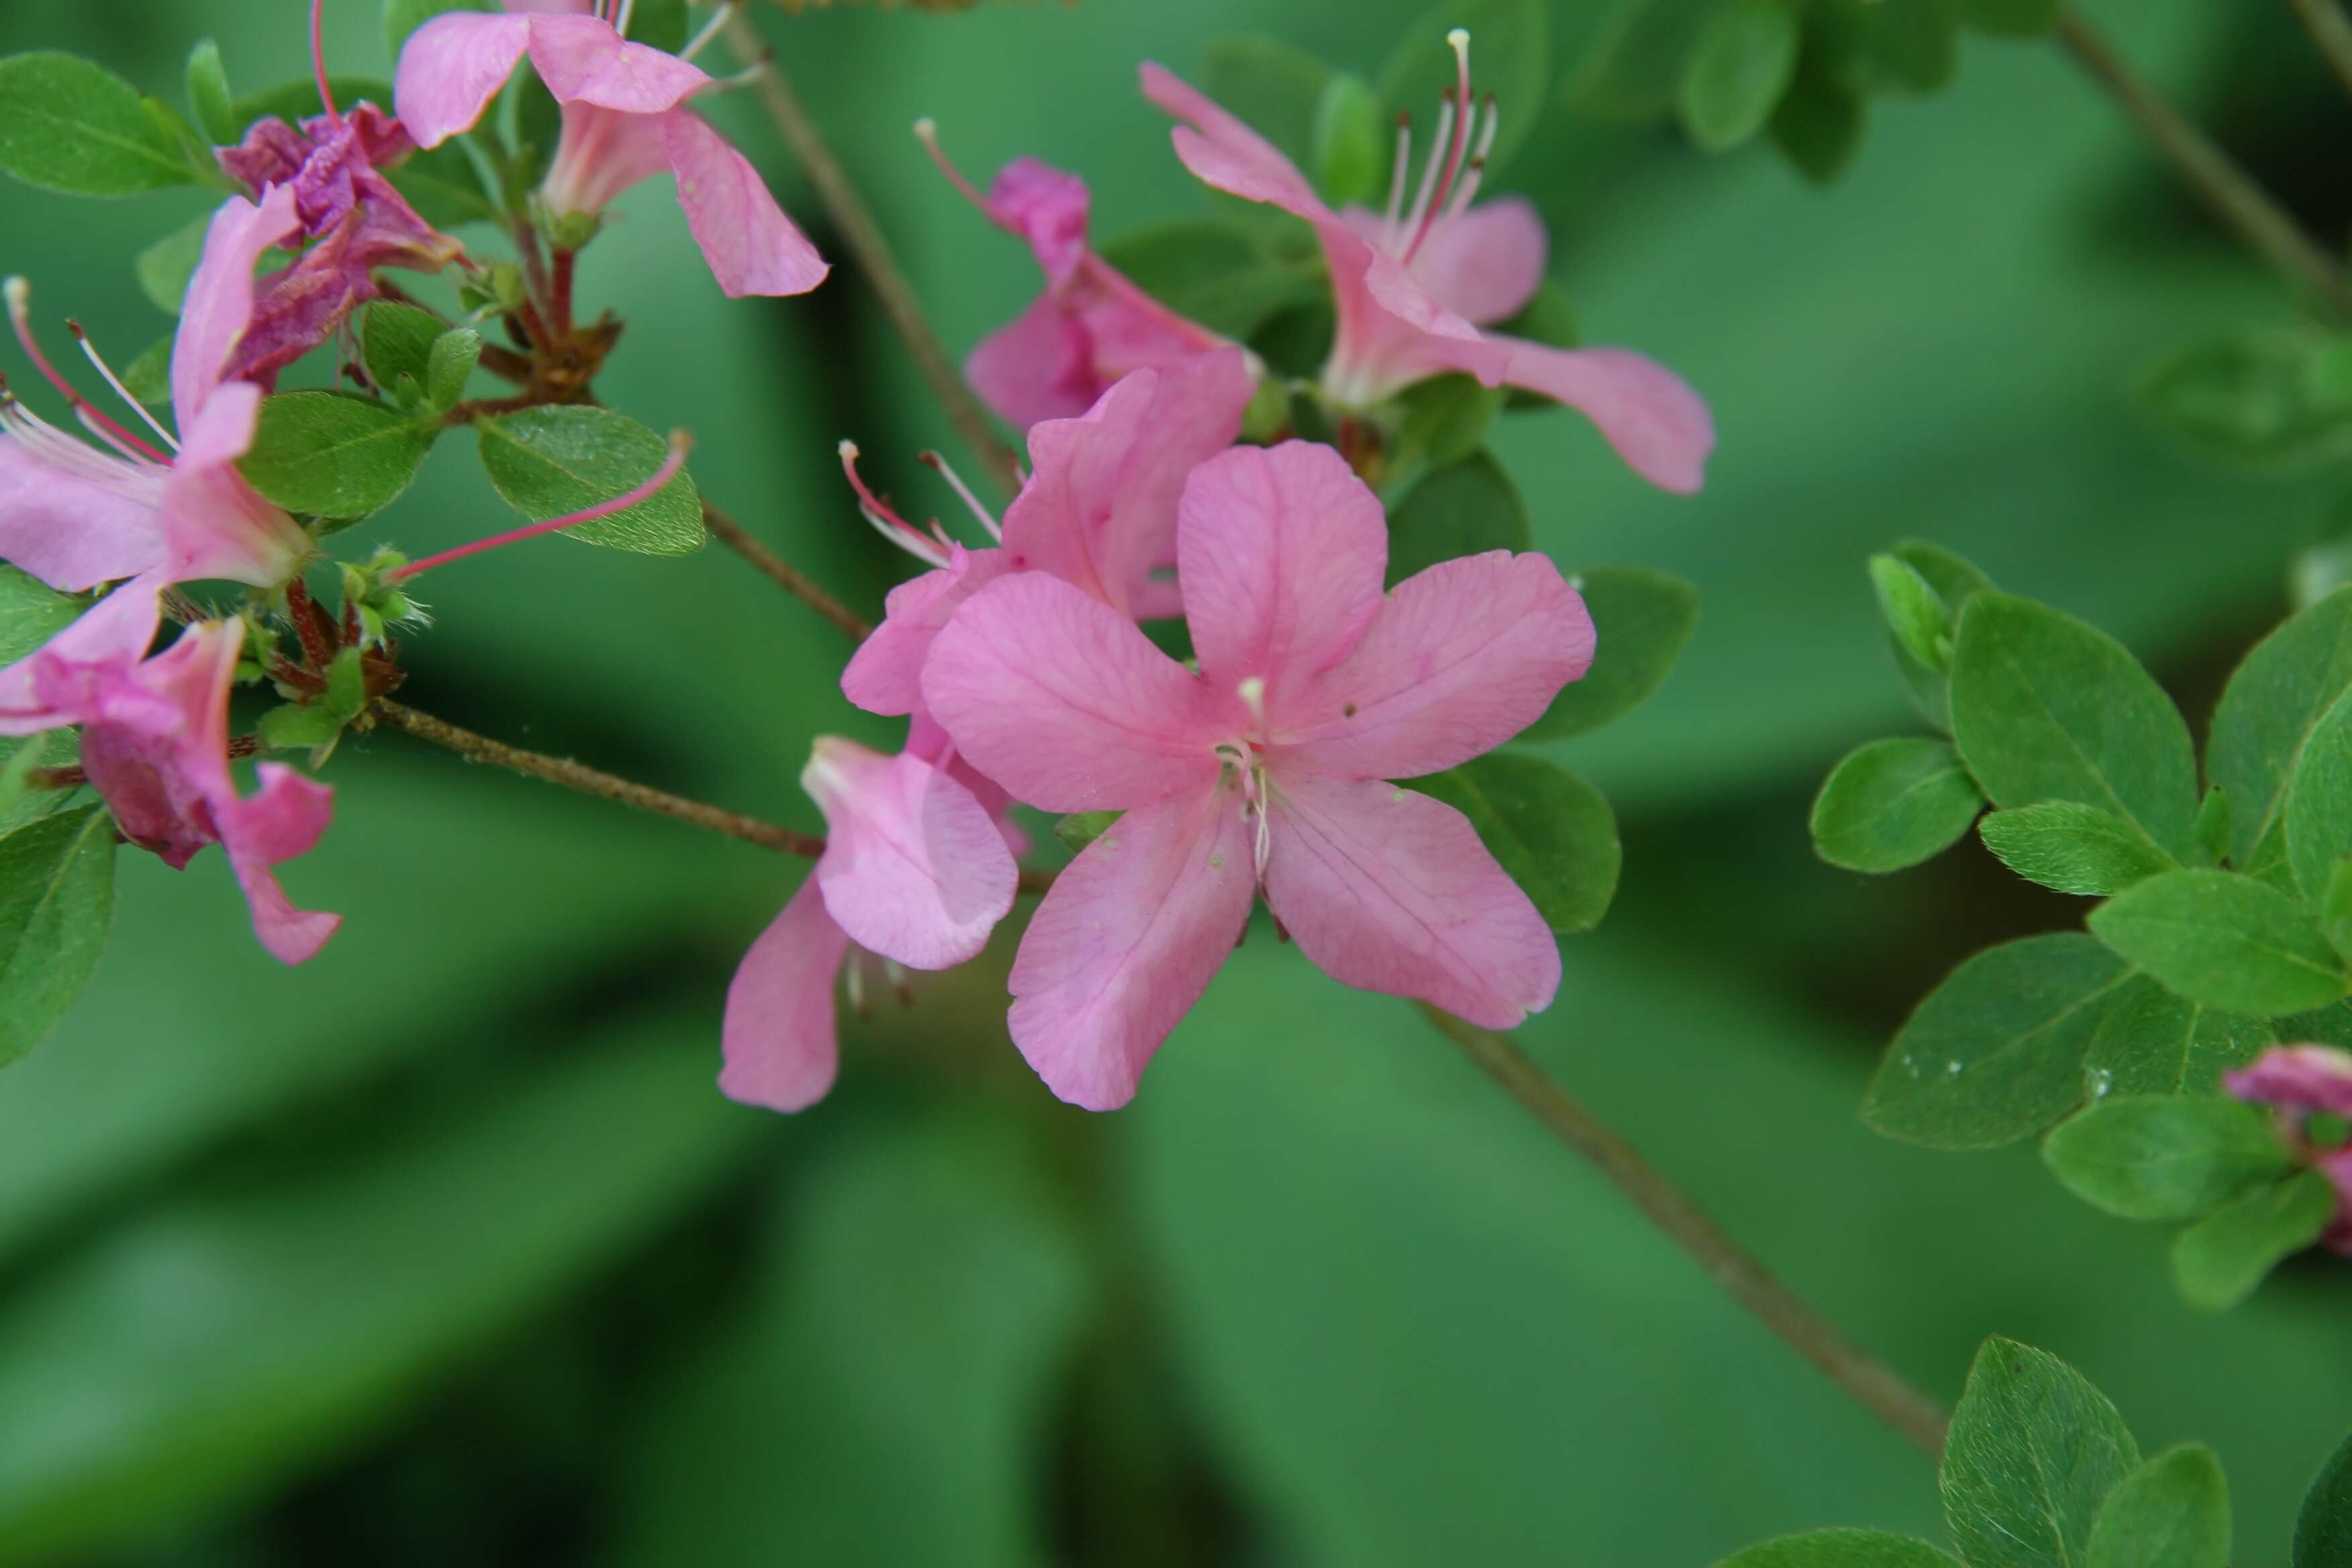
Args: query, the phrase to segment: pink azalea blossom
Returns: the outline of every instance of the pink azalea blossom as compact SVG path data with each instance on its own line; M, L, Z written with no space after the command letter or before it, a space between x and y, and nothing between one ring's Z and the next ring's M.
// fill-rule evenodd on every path
M2304 1044L2269 1048L2245 1068L2223 1076L2227 1091L2241 1100L2277 1107L2288 1139L2301 1150L2305 1163L2328 1179L2337 1193L2337 1212L2321 1238L2322 1244L2340 1254L2352 1256L2352 1146L2325 1148L2307 1145L2304 1133L2304 1121L2314 1112L2352 1122L2352 1054L2324 1045Z
M1160 304L1093 251L1087 240L1089 193L1082 179L1029 158L1007 163L982 195L944 158L929 121L917 129L946 177L992 222L1029 244L1045 278L1045 289L1022 316L982 341L965 362L966 375L983 399L1007 423L1025 432L1040 421L1075 417L1094 405L1112 384L1137 369L1161 366L1226 345L1226 340Z
M562 108L562 134L540 195L551 217L597 214L625 189L662 172L672 173L688 226L722 289L729 296L800 294L816 287L829 270L808 240L782 212L749 161L685 104L712 80L687 58L627 40L588 0L509 0L504 16L454 10L432 18L410 36L397 66L394 98L400 119L419 146L430 148L476 124L525 56Z
M1716 437L1707 407L1678 377L1643 355L1619 348L1561 350L1483 329L1515 313L1532 297L1543 276L1548 238L1532 207L1517 200L1472 207L1484 151L1495 132L1492 105L1466 177L1462 173L1474 139L1465 35L1454 37L1461 61L1457 91L1446 107L1418 195L1408 208L1402 202L1407 147L1400 144L1388 212L1334 211L1286 156L1237 118L1155 63L1140 68L1143 95L1182 122L1171 133L1178 156L1195 175L1219 190L1287 212L1313 225L1328 261L1338 314L1337 338L1322 380L1325 395L1344 408L1380 405L1412 384L1448 372L1466 372L1486 386L1508 385L1539 393L1583 412L1635 471L1670 491L1696 491Z
M1547 923L1453 807L1384 781L1444 771L1509 740L1590 666L1594 631L1581 601L1544 556L1500 552L1441 563L1382 595L1388 538L1381 503L1330 447L1295 442L1231 450L1193 469L1181 500L1176 554L1199 672L1163 655L1118 611L1049 573L1009 574L971 597L938 636L923 672L923 698L965 758L1019 798L1045 810L1126 812L1061 874L1033 921L1012 973L1012 1037L1056 1095L1094 1110L1125 1103L1156 1047L1203 990L1242 933L1257 890L1310 961L1344 984L1424 999L1481 1025L1507 1027L1550 1003L1561 969Z

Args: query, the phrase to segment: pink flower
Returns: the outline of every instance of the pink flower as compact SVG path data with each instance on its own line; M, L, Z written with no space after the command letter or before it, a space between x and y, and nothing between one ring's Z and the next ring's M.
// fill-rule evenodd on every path
M928 120L917 129L944 174L990 221L1029 244L1045 277L1045 289L1022 316L982 341L965 362L966 375L983 399L1005 422L1024 432L1042 420L1069 418L1087 411L1114 384L1135 370L1166 365L1226 345L1226 340L1161 305L1094 252L1087 242L1089 194L1081 178L1024 157L1004 166L983 196L945 159Z
M1122 810L1127 814L1063 871L1032 922L1012 973L1012 1037L1056 1095L1094 1110L1125 1103L1155 1048L1198 997L1241 935L1257 889L1311 962L1345 984L1423 998L1481 1025L1507 1027L1552 1000L1561 968L1545 920L1486 851L1464 816L1431 797L1382 782L1442 771L1486 752L1529 724L1591 660L1593 628L1580 600L1545 557L1500 552L1441 563L1382 595L1388 541L1381 503L1331 448L1295 441L1274 448L1237 447L1196 468L1181 493L1176 552L1199 673L1160 653L1118 611L1048 573L1012 574L972 596L938 637L923 672L923 697L967 761L1023 800L1050 812Z
M2352 1055L2324 1045L2305 1044L2268 1048L2247 1068L2224 1075L2224 1088L2240 1100L2278 1107L2284 1131L2307 1164L2327 1177L2337 1192L2337 1212L2320 1241L2338 1254L2352 1256L2352 1145L2321 1147L2307 1143L2304 1122L2314 1112L2352 1121Z
M1286 157L1242 121L1155 63L1140 68L1145 97L1185 123L1171 132L1178 156L1193 174L1216 189L1280 208L1312 224L1324 250L1334 289L1339 331L1323 378L1324 394L1341 407L1379 405L1412 384L1449 372L1466 372L1487 386L1507 384L1542 394L1583 412L1637 473L1669 490L1696 491L1714 440L1713 422L1703 402L1678 377L1643 355L1617 348L1562 350L1481 330L1518 311L1541 282L1548 244L1541 222L1524 201L1469 206L1496 121L1490 104L1478 157L1462 173L1473 135L1465 34L1453 37L1460 58L1458 89L1445 110L1419 193L1409 209L1402 203L1406 148L1401 139L1388 213L1334 212Z
M838 1068L833 984L854 944L896 963L924 971L947 968L975 956L1013 903L1017 879L1013 856L1019 831L1002 820L1004 796L958 763L940 731L919 722L907 750L891 758L837 737L819 737L801 782L827 818L828 843L813 873L746 954L730 987L723 1027L722 1091L737 1100L788 1112L803 1109L828 1092Z
M730 296L798 294L814 288L829 270L808 240L781 210L751 163L684 104L712 83L689 59L628 41L585 0L509 0L506 16L454 10L434 17L410 36L397 66L394 97L401 121L420 146L430 148L478 122L524 55L563 109L563 132L540 195L552 217L595 214L622 191L661 172L673 173L688 226L723 290Z

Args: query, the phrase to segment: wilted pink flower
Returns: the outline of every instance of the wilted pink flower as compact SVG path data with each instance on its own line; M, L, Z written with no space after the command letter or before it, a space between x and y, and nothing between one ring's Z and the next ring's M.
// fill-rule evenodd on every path
M506 16L454 10L434 17L411 35L398 61L394 97L401 121L420 146L430 148L476 124L525 55L562 109L564 128L540 195L552 217L595 214L622 191L658 173L673 173L688 226L723 290L730 296L798 294L816 287L829 270L808 240L782 211L750 162L684 104L713 83L687 58L627 40L590 0L509 0Z
M1024 432L1041 420L1068 418L1086 412L1116 382L1137 369L1160 366L1226 345L1225 339L1160 304L1093 251L1087 238L1090 196L1083 179L1030 158L1017 159L1002 169L983 196L944 156L930 121L916 128L943 174L990 221L1029 244L1046 279L1044 292L1022 316L983 340L966 361L965 374L983 399L1007 423Z
M1155 1048L1200 994L1242 933L1256 889L1310 961L1346 984L1423 998L1482 1025L1508 1027L1550 1002L1560 976L1559 952L1544 920L1453 807L1383 781L1438 772L1486 752L1529 724L1591 663L1594 631L1581 601L1544 556L1498 552L1441 563L1382 594L1388 539L1381 503L1330 447L1295 442L1228 451L1193 470L1180 501L1177 561L1199 673L1164 655L1117 610L1045 572L1006 576L973 596L938 636L923 672L924 700L971 763L1025 802L1052 812L1122 810L1127 814L1061 873L1029 928L1012 974L1012 1037L1056 1095L1094 1110L1125 1103Z
M2315 1112L2352 1122L2352 1055L2325 1045L2303 1044L2268 1048L2246 1068L2225 1075L2222 1082L2231 1094L2242 1100L2278 1107L2287 1133L2308 1164L2330 1180L2337 1194L2337 1212L2321 1239L2323 1246L2352 1257L2352 1145L2320 1147L2310 1145L2305 1135L2305 1120Z
M1466 372L1486 386L1511 385L1548 395L1585 414L1635 471L1670 491L1697 490L1715 433L1706 405L1678 377L1643 355L1618 348L1563 350L1481 330L1515 313L1530 299L1542 279L1547 243L1541 222L1523 201L1470 206L1496 121L1490 103L1476 160L1467 158L1474 136L1465 34L1452 37L1460 58L1457 90L1446 106L1419 192L1409 208L1402 204L1407 147L1400 144L1388 213L1334 212L1286 157L1237 118L1155 63L1140 68L1147 99L1184 122L1171 132L1178 155L1192 173L1216 189L1280 208L1312 224L1327 258L1337 305L1337 338L1322 380L1325 395L1345 408L1374 406L1417 382L1450 372Z
M940 970L973 958L1013 903L1017 879L1013 851L1019 831L1002 820L1004 795L960 764L937 727L917 723L907 750L888 757L840 737L819 737L801 782L825 816L829 837L815 868L745 956L730 987L724 1021L721 1089L733 1099L787 1111L802 1110L827 1092L838 1069L834 994L835 976L855 945L909 969Z

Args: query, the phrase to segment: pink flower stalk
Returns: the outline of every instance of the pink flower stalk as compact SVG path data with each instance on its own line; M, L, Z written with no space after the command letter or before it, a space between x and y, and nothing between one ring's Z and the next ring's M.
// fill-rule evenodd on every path
M1238 119L1160 66L1146 62L1140 75L1143 96L1183 122L1171 132L1176 153L1191 172L1214 188L1290 213L1313 226L1328 263L1338 316L1337 340L1323 375L1324 395L1344 408L1375 407L1416 383L1450 372L1466 372L1486 386L1510 385L1549 396L1585 414L1633 469L1659 487L1682 493L1697 490L1716 436L1706 405L1677 376L1643 355L1619 348L1561 350L1482 329L1521 310L1541 283L1549 241L1533 207L1517 200L1471 206L1496 122L1491 100L1475 141L1465 33L1450 37L1458 57L1457 87L1444 108L1418 194L1408 207L1403 200L1408 146L1402 135L1387 212L1333 211L1287 157Z
M834 980L847 960L856 977L852 944L910 969L940 970L975 957L1014 900L1019 831L1002 818L1004 796L956 761L942 731L918 721L906 750L890 757L838 737L818 737L801 782L827 818L827 845L814 871L745 956L730 987L723 1027L722 1091L736 1100L784 1111L803 1110L827 1093L838 1070Z
M1087 239L1090 196L1083 179L1026 157L1005 165L983 196L941 153L931 121L917 124L917 132L948 180L991 222L1029 244L1045 278L1045 289L1020 318L984 339L965 362L966 376L993 412L1024 433L1041 421L1074 417L1093 406L1112 384L1135 370L1161 366L1228 345L1227 340L1161 305L1092 250Z
M1180 501L1176 555L1199 672L1163 655L1118 611L1046 572L1007 576L972 596L938 636L923 671L923 698L968 762L1021 799L1049 812L1125 811L1056 880L1029 928L1012 973L1012 1037L1055 1095L1094 1110L1125 1103L1156 1047L1204 989L1242 933L1257 890L1309 959L1342 984L1424 999L1478 1024L1506 1028L1550 1003L1561 971L1547 923L1453 807L1383 781L1443 771L1486 752L1527 727L1591 660L1594 629L1580 599L1544 556L1498 552L1441 563L1382 595L1388 537L1381 503L1330 447L1294 442L1231 450L1194 468Z
M2320 1241L2333 1251L2352 1257L2352 1145L2319 1148L2308 1142L2304 1123L2315 1112L2352 1122L2352 1054L2320 1044L2302 1044L2268 1048L2246 1068L2224 1075L2223 1084L2231 1094L2243 1100L2277 1107L2284 1131L2307 1164L2326 1176L2337 1191L2337 1211Z
M394 98L400 119L419 146L430 148L476 124L525 55L562 108L562 135L540 194L551 216L594 216L623 191L662 172L673 173L688 226L722 289L729 296L802 294L821 283L829 268L778 205L752 165L709 125L685 107L687 100L714 85L688 58L630 42L591 0L508 0L505 16L455 10L432 18L410 36L397 66Z

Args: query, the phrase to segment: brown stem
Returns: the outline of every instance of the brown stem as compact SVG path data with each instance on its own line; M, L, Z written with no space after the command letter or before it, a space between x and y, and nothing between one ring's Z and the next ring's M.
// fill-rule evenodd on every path
M1664 1233L1697 1261L1709 1279L1790 1347L1813 1363L1876 1417L1933 1457L1940 1456L1948 1414L1789 1289L1625 1140L1546 1075L1507 1035L1471 1025L1427 1004L1417 1004L1436 1027L1566 1145L1598 1169Z
M2201 202L2253 252L2333 319L2352 317L2352 289L2343 268L2225 152L2133 69L2078 12L2063 12L2055 34L2064 48L2087 73L2115 97Z
M1017 455L997 437L988 416L967 385L927 318L889 244L743 7L730 11L723 25L730 48L746 67L759 68L755 86L764 108L815 188L906 348L966 445L996 484L1009 496L1018 489Z
M2289 4L2311 36L2319 52L2347 91L2352 91L2352 21L2347 19L2337 0L2289 0Z
M551 255L551 323L561 341L569 342L572 332L572 308L576 252L569 249L556 248Z
M800 599L855 641L862 641L874 628L707 500L702 502L704 521L713 534L781 587Z

